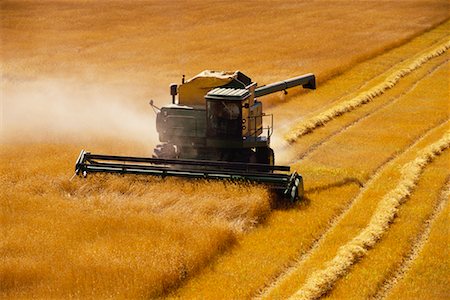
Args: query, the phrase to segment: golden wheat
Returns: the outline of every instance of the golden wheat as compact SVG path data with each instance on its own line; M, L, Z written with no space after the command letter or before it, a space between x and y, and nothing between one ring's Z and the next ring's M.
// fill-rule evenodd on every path
M285 135L285 139L290 143L292 143L299 137L309 133L318 127L325 125L326 123L339 116L373 100L375 98L383 94L387 90L395 86L401 78L412 72L431 59L445 53L450 47L450 41L448 41L443 44L417 58L406 67L396 71L389 75L385 80L385 81L352 99L337 105L296 125L289 133Z
M240 4L197 1L158 1L134 4L120 2L52 1L36 2L18 0L0 2L0 15L2 94L4 113L1 117L0 182L1 233L0 250L0 298L145 298L164 294L193 276L223 253L239 252L243 248L249 249L229 271L228 277L234 277L236 289L223 295L249 295L303 248L284 249L279 237L298 238L307 244L348 197L359 190L358 183L321 193L322 203L302 204L300 209L271 211L269 195L264 188L204 181L163 180L132 177L95 176L70 182L74 159L81 147L96 151L149 155L151 135L144 128L152 128L151 117L147 119L142 99L154 98L160 105L168 102L166 85L181 74L193 75L204 69L240 69L260 83L266 83L311 71L315 72L322 81L388 49L400 45L448 18L447 3L441 0L419 0L409 3L384 2L374 7L371 2L352 1L344 4L326 0L322 4L293 2L281 5L275 1L244 2ZM323 174L347 175L328 166L319 169L310 179L317 183L329 184L329 179L319 180ZM272 230L250 230L270 215L266 225ZM406 24L403 20L421 15L420 22ZM214 299L213 287L220 283L211 281L207 288ZM338 90L357 85L353 82L336 86ZM277 95L268 101L280 102L285 100ZM256 254L267 260L250 261ZM297 226L297 221L307 228L307 233Z
M433 72L418 84L416 88L391 107L387 107L335 137L325 144L314 154L291 166L304 174L307 200L298 207L273 211L265 226L254 231L244 238L237 249L220 257L215 264L191 280L176 293L176 297L187 298L197 297L204 298L243 298L250 297L267 284L298 257L309 250L314 241L329 227L328 223L341 213L359 192L361 188L375 171L387 161L403 152L411 143L437 125L441 124L443 118L448 118L447 108L446 91L439 88L446 79L441 75L446 73L445 67L440 67L437 72ZM296 280L282 286L284 291L291 287L296 288ZM417 80L408 76L404 89ZM367 219L367 209L362 208L363 220ZM292 294L295 290L291 294L283 293L277 298L284 298ZM397 128L394 130L386 132L386 128ZM354 228L350 223L345 229ZM436 87L429 93L430 86ZM355 161L365 162L355 165ZM439 66L441 62L431 64ZM390 98L390 94L383 97ZM428 113L422 114L425 109Z
M330 224L330 229L325 232L311 251L301 254L297 262L280 278L272 284L270 288L266 290L263 296L268 299L274 299L287 298L294 293L306 280L309 275L319 269L337 253L339 246L345 244L357 235L359 231L367 225L371 215L375 212L378 201L373 199L381 199L387 190L394 189L396 182L400 176L399 171L402 165L416 157L417 150L441 137L450 124L447 122L429 131L411 145L405 148L390 160L379 168L369 181L364 182L364 186L356 196L352 199L344 212ZM337 282L337 287L341 286L340 292L342 288L347 289L348 293L337 293L337 297L354 299L365 298L371 295L370 289L375 286L377 277L386 270L376 265L367 264L366 259L374 259L371 251L371 255L355 266L363 276L354 278L354 267L344 278ZM404 244L399 244L404 237L396 240L387 247L394 247L387 255L389 259L398 252L398 248L404 248ZM436 161L445 163L448 153L446 152ZM353 278L348 289L343 282ZM432 170L439 172L443 170L433 166ZM313 197L317 201L321 201L321 198ZM330 295L335 296L335 288ZM430 186L427 190L431 191L434 187ZM405 204L414 206L409 201ZM380 241L385 243L385 237ZM427 168L425 172L430 173ZM384 260L378 263L383 264ZM370 275L366 273L370 270Z
M428 226L428 222L441 202L440 193L440 187L445 184L450 156L450 151L445 151L431 163L425 169L413 193L406 202L402 203L395 220L388 230L378 242L362 260L352 266L351 270L338 280L329 293L333 298L340 298L357 299L378 297L383 294L384 286L388 287L395 274L403 272L405 264L412 258L411 253L417 246ZM391 174L399 174L393 170L412 158L413 150L409 158L405 157L391 167ZM393 181L397 181L399 176L387 177ZM367 200L372 202L375 197L368 195ZM367 219L372 215L372 211L367 213ZM342 244L351 239L355 234L345 240ZM380 195L385 194L380 190ZM370 189L376 188L373 185ZM378 183L382 184L383 180Z
M361 116L368 116L376 110L399 100L404 93L408 93L424 78L429 76L437 67L448 60L447 55L442 55L413 72L386 93L387 97L380 96L377 100L362 106L359 109L338 118L310 134L301 137L301 142L290 144L282 137L296 124L302 120L319 113L336 104L355 97L362 91L383 81L388 74L412 58L423 51L428 50L441 41L448 39L448 24L444 24L432 30L393 50L384 53L371 60L361 63L337 77L332 79L321 85L319 89L305 94L293 96L291 101L279 105L269 110L276 118L276 128L273 139L277 157L282 159L283 163L288 163L296 159L301 159L313 152L315 148L333 136L338 134L354 124L361 121Z
M165 180L135 176L115 176L101 175L69 181L69 174L64 175L68 155L63 155L51 164L33 161L33 155L40 157L52 155L57 146L46 145L38 152L36 147L26 150L10 145L2 149L0 208L2 212L0 271L0 297L89 297L124 297L141 298L160 295L204 266L214 257L233 245L239 236L259 223L270 211L269 196L264 188L226 182L187 181L174 179ZM16 169L18 163L22 166L20 173ZM21 152L20 158L12 154Z
M0 29L2 36L1 54L6 81L18 84L21 78L61 78L72 80L77 79L98 86L113 87L119 85L125 87L130 96L128 101L135 103L152 96L160 105L170 101L166 86L184 73L189 77L205 69L241 70L260 83L264 84L308 72L314 72L321 82L338 74L359 62L375 56L390 48L397 46L444 21L448 18L446 1L440 0L417 0L408 3L382 2L375 9L372 3L353 0L346 2L325 1L319 5L312 3L291 3L284 5L272 1L244 2L237 6L229 2L219 3L196 0L186 2L178 0L132 4L119 1L96 2L74 1L53 1L35 2L17 0L2 1ZM402 20L415 18L419 14L422 21L407 24ZM272 100L281 102L277 94Z
M443 191L441 196L442 201L437 211L438 215L433 221L429 229L428 238L418 254L417 258L412 261L410 267L402 279L397 282L386 298L389 299L444 299L450 294L450 288L448 284L448 267L450 260L448 250L448 239L449 225L450 207L449 203L450 197L450 187L447 183L447 189Z
M417 150L440 137L449 124L438 120L449 119L448 108L447 91L441 87L448 85L447 66L438 62L441 58L432 62L422 70L417 70L423 75L406 77L398 86L381 97L379 102L389 101L392 97L392 93L400 94L400 98L393 103L371 114L366 118L348 127L343 125L373 110L369 105L337 120L331 124L315 132L307 138L316 136L322 132L333 132L341 127L345 128L299 162L298 168L310 177L316 164L316 169L324 165L338 166L345 169L341 171L332 168L335 179L342 171L355 169L361 171L348 176L360 176L363 187L356 199L350 201L352 204L341 221L326 232L325 237L314 251L308 252L306 257L301 256L301 260L289 274L271 291L269 296L275 298L286 298L294 293L307 279L308 275L321 268L325 262L332 259L340 246L345 244L367 225L368 220L375 210L378 200L382 198L387 190L394 189L402 165L414 158ZM361 271L365 274L364 279L355 282L361 298L367 297L371 292L365 293L366 287L372 287L377 276L376 267L369 267L365 264L366 268ZM321 197L311 195L311 202L322 202ZM305 169L311 159L317 162L310 169ZM420 146L410 147L412 142L420 141ZM367 276L368 270L374 270L374 274ZM429 133L430 127L434 128L437 124L441 124ZM315 184L315 180L324 180L314 178L311 184ZM427 119L434 114L437 118ZM375 174L366 172L373 169ZM358 293L351 291L348 296ZM406 139L409 143L400 143ZM365 181L367 175L371 181ZM387 132L387 128L395 129ZM336 196L335 201L341 201ZM353 272L345 275L352 276ZM412 90L409 85L415 86ZM326 152L328 157L323 157ZM345 293L340 297L346 297ZM416 84L417 79L421 80ZM352 152L350 156L347 152Z
M420 155L413 161L402 168L402 177L396 188L388 193L381 201L378 206L367 227L362 230L357 236L348 243L340 248L336 256L327 264L325 269L313 273L308 279L304 286L291 297L293 299L314 299L319 297L331 289L336 280L344 274L356 260L364 256L368 250L372 247L388 228L395 216L401 202L408 198L411 193L414 189L423 170L435 157L450 146L450 132L447 132L440 140L424 149Z
M432 206L431 212L427 214L425 221L420 214L413 214L414 218L411 219L420 221L422 226L413 241L409 246L409 250L404 254L398 267L387 276L385 278L382 285L378 287L377 291L372 298L377 299L385 299L390 292L393 286L399 282L409 270L411 266L417 258L424 246L428 240L432 226L443 210L450 194L450 178L447 173L446 183L441 191L432 191L438 193L435 201ZM444 170L436 174L441 177L446 174ZM402 238L406 237L403 230L401 237L396 239L398 241ZM445 159L445 167L448 167L449 159ZM417 230L408 230L411 234L415 234Z

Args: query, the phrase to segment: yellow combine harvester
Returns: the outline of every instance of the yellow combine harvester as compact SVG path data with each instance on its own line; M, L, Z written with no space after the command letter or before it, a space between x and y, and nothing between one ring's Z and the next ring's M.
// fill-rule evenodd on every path
M294 172L290 174L290 166L275 166L274 151L270 147L270 141L273 130L273 116L263 112L263 104L256 98L297 86L312 89L316 87L314 74L308 74L260 87L248 77L239 71L231 72L204 71L186 82L183 75L182 85L170 84L170 93L172 97L172 104L159 108L150 103L157 111L156 126L161 144L154 149L154 155L150 158L92 154L83 150L76 163L76 173L85 176L91 172L125 173L194 178L244 180L266 184L272 188L281 191L284 196L292 201L299 199L303 196L303 183L301 175Z

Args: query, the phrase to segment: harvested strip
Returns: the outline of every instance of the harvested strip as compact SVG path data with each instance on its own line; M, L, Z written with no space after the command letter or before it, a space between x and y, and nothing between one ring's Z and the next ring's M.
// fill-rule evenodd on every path
M380 288L399 270L407 258L411 250L427 226L426 222L441 200L441 193L449 174L448 165L450 161L450 151L445 151L425 168L413 193L400 207L395 220L391 225L389 229L365 257L352 266L348 273L337 281L329 295L335 299L368 299L379 293ZM394 165L391 173L396 177L391 177L387 174L385 180L392 180L396 185L400 177L401 166L416 157L409 155L401 159L403 163ZM384 189L384 193L376 198L367 196L366 201L380 200L391 189ZM374 211L365 215L368 222ZM357 235L358 231L366 226L362 226L348 241ZM417 149L409 154L414 154L418 153ZM321 265L316 269L322 269L325 265ZM333 251L332 258L338 252ZM383 189L382 184L377 187ZM345 245L345 241L338 245ZM299 282L297 288L303 284ZM328 257L325 262L332 259ZM444 129L449 128L447 124Z
M400 266L392 276L386 280L380 288L377 293L373 298L376 299L384 299L388 295L391 290L403 277L410 268L415 259L419 256L424 246L427 242L433 225L438 216L441 214L444 209L450 195L450 177L447 177L447 181L445 186L441 191L438 204L434 208L430 216L426 220L424 225L425 227L419 236L417 237L408 254Z
M402 169L402 175L399 183L396 188L387 194L380 202L375 213L372 217L367 227L348 243L340 248L336 256L328 263L326 268L312 274L303 287L290 298L295 299L314 299L321 296L331 289L336 281L359 259L364 256L367 252L381 237L395 217L397 211L402 201L408 198L415 187L424 168L438 155L450 146L450 132L446 132L446 134L438 141L424 149L420 155L413 161L405 165Z
M400 69L389 76L386 80L365 92L359 95L354 98L339 104L311 118L300 123L285 135L285 139L290 143L295 142L298 137L309 133L318 127L322 126L336 117L353 110L360 106L370 102L375 98L383 94L386 90L390 89L397 84L400 79L412 72L431 59L445 53L450 47L450 41L447 41L429 52L424 54L404 68Z
M171 296L175 298L208 298L212 299L225 298L244 299L252 296L280 272L284 271L285 266L309 249L312 241L328 227L328 220L340 212L342 207L360 191L360 183L364 183L377 167L389 157L405 147L431 127L437 126L447 116L447 103L445 90L437 88L430 89L430 80L435 87L444 86L433 77L419 86L417 93L395 106L396 112L390 109L377 114L379 118L371 117L372 122L366 121L351 128L351 132L343 134L339 140L335 138L323 147L338 153L320 157L315 156L295 168L302 171L307 181L307 200L298 207L287 209L275 209L264 224L240 240L236 247L221 257L199 275L190 280ZM370 141L374 148L383 150L366 152L362 147L366 147L368 132L375 134ZM371 158L370 164L341 164L341 160L367 161L367 157ZM438 134L422 143L420 148L438 139L445 130L439 130ZM364 224L353 232L346 241L355 236L359 230L368 224L367 214ZM346 141L350 139L352 146L339 147L339 141ZM412 75L403 80L396 87L410 81ZM347 118L345 117L333 122L332 126ZM348 115L357 114L369 105ZM395 188L396 179L388 190ZM290 295L301 285L295 285ZM386 123L386 115L393 121ZM414 158L414 153L408 156L410 161ZM332 258L337 251L333 252L326 261ZM364 142L356 141L363 136ZM386 128L397 128L386 132ZM348 154L345 149L350 149L352 153ZM424 108L428 113L420 113ZM381 199L384 194L381 190L382 195L376 199ZM401 112L401 124L398 118ZM317 132L306 137L315 136ZM427 101L422 100L426 95ZM420 72L413 72L414 76ZM412 108L405 111L405 107ZM374 211L377 203L374 203Z
M310 93L296 95L294 90L291 94L289 101L283 102L276 106L268 108L268 112L272 113L277 116L277 120L284 120L281 122L277 121L277 129L274 133L274 137L280 138L279 144L284 141L283 136L296 124L305 118L305 116L313 116L325 110L325 109L352 97L382 81L389 74L399 66L404 65L413 57L417 57L419 53L424 53L435 45L442 43L448 36L448 31L449 21L438 27L396 48L380 54L374 58L353 66L342 74L323 82L318 89Z
M427 72L420 79L416 81L405 90L396 96L391 98L386 102L358 118L335 131L326 137L313 144L305 151L296 157L296 160L300 160L303 159L316 150L322 145L334 137L358 123L368 118L373 114L389 106L394 104L398 101L404 96L414 90L419 83L425 78L431 75L442 67L449 67L445 65L448 61L446 60L433 67Z
M443 87L447 85L447 81L439 82L427 79L432 76L435 77L434 73L438 71L447 77L447 73L448 65L445 64L449 62L447 55L443 55L434 59L399 82L396 86L374 101L336 119L324 126L317 129L314 133L303 136L295 143L289 144L283 140L283 146L278 147L276 152L278 158L282 158L283 163L287 163L291 164L295 161L302 160L312 154L317 150L320 150L329 141L343 132L349 130L374 114L381 110L386 111L386 107L393 105L409 94L417 94L418 89L429 89L430 83L437 87ZM443 92L442 96L438 96L437 98L443 97L447 98L447 94ZM353 97L363 91L361 89L358 93L354 93ZM440 71L437 69L445 69L445 72ZM423 95L429 97L429 92ZM420 83L425 80L427 84ZM383 80L378 80L377 83L381 82ZM420 87L415 86L420 85Z
M448 92L441 87L447 86L447 68L442 68L432 76L424 80L417 86L416 90L394 105L378 112L333 138L322 146L320 152L314 153L305 160L298 164L298 168L305 174L305 178L312 178L306 188L310 190L309 186L317 180L311 177L322 166L331 164L334 168L333 172L339 172L336 167L353 168L352 162L358 161L365 162L360 165L361 169L372 170L385 158L387 153L396 153L399 149L403 150L411 141L410 137L417 138L416 126L423 127L431 123L427 119L432 115L440 115L443 119L448 119ZM269 296L275 298L287 298L306 282L307 278L314 272L324 268L326 262L331 260L336 254L340 246L344 245L368 225L370 218L374 213L379 202L387 192L395 188L401 176L401 167L416 157L419 150L441 137L449 127L446 125L408 153L399 157L394 166L383 171L384 175L380 179L370 183L371 187L367 189L362 199L353 205L348 215L328 236L322 245L305 261L297 269L291 276L276 286ZM316 131L312 134L303 138L309 139L347 120L379 102L375 102L346 115L327 126ZM398 93L398 87L408 86L414 81L410 79L416 77L436 61L440 61L442 56L401 81L395 89ZM380 97L385 99L393 90ZM397 143L406 139L409 143ZM388 133L385 128L395 129ZM381 149L378 151L371 151L366 149ZM432 108L437 102L441 104ZM422 128L420 135L425 134ZM431 111L425 114L421 111ZM314 163L310 164L311 159ZM373 164L374 159L377 163ZM317 181L321 180L320 176Z
M405 275L392 289L387 295L387 299L447 299L450 294L450 287L448 283L448 267L450 264L450 255L448 250L449 234L450 227L449 223L450 209L449 201L450 194L444 192L442 196L446 198L443 209L434 221L429 235L427 241L417 257L413 262Z
M395 169L402 164L397 161L402 159L403 156L415 151L424 145L435 139L444 133L450 124L448 120L433 128L428 130L420 137L399 152L389 158L381 165L377 169L364 184L364 186L354 198L348 203L343 211L337 216L329 221L329 226L325 232L316 240L308 251L300 255L297 261L287 268L280 276L275 279L268 285L257 295L256 299L271 299L284 298L295 292L295 284L299 285L302 280L298 275L298 271L302 270L306 274L314 272L309 269L308 263L311 267L311 260L315 257L322 257L324 255L319 252L328 249L324 251L336 253L337 249L327 247L331 236L332 243L343 244L346 242L338 240L332 238L332 235L337 233L342 237L346 235L339 226L346 226L344 220L349 218L352 219L351 224L356 226L355 217L351 214L358 210L355 206L362 205L369 212L375 211L376 206L373 210L364 204L364 198L369 199L374 198L366 195L367 191L373 189L379 180L391 175L385 171L391 169ZM312 264L320 265L316 260ZM344 240L346 241L350 240L351 236ZM294 289L290 289L289 286L294 286ZM364 227L361 223L360 229ZM396 186L392 184L392 189Z

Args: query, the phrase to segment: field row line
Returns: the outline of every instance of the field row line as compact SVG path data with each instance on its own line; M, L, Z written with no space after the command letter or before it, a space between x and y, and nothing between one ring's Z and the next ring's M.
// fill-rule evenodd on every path
M404 58L402 59L393 66L385 71L379 74L376 78L381 78L387 76L396 69L399 67L396 67L403 64L407 64L409 59L410 60L414 58L412 57L420 57L420 54L415 53L417 54L408 58ZM441 38L433 41L432 45L429 46L421 51L423 53L430 49L436 48L432 46L436 45L440 45L446 43L448 37L444 37L446 38ZM369 80L362 84L361 88L370 88L370 84L373 80Z
M426 166L433 161L434 158L439 155L446 149L450 147L450 131L447 131L442 138L423 149L419 155L412 161L404 165L401 171L401 175L400 180L397 186L382 198L368 224L359 234L346 244L340 247L335 257L327 263L325 268L315 272L308 278L306 282L290 299L316 299L320 297L330 290L338 279L347 273L350 267L361 258L365 256L368 250L370 250L388 229L390 225L396 216L399 207L411 194L415 188L422 173Z
M362 90L373 84L378 81L382 78L387 76L400 66L405 63L409 60L411 60L411 57L407 58L403 58L392 66L378 74L377 74L370 80L360 83L359 85L348 90L343 94L339 96L328 104L328 106L337 105L343 102L347 97L351 97L352 94L356 94L358 90ZM302 116L287 123L281 127L287 130L294 125L298 123L299 120L302 120ZM309 115L313 115L318 114L325 108L321 107L311 111ZM434 41L433 45L439 44L446 40L446 38L440 39ZM430 46L421 52L425 52L429 49L434 49L434 47Z
M386 298L391 290L403 277L407 273L415 259L418 257L428 240L432 227L435 221L444 209L450 195L450 176L448 176L445 185L442 187L438 202L437 202L431 213L423 224L422 230L415 239L412 244L411 248L402 260L400 264L395 271L392 272L390 276L386 279L372 298L375 299L382 299Z
M427 137L430 133L443 127L449 124L449 120L445 119L434 126L428 129L404 148L396 152L388 158L374 170L359 192L349 201L345 205L338 213L327 222L327 226L323 232L315 239L305 253L301 254L298 258L270 283L260 290L254 299L264 299L280 284L294 273L305 261L309 259L314 252L320 247L328 236L328 235L346 216L351 209L362 197L364 193L381 175L384 170L389 167L395 162L396 158L407 152Z
M401 98L409 93L414 90L421 81L432 75L448 62L447 60L435 66L430 70L423 76L416 81L410 86L400 94L391 98L385 103L379 106L356 119L332 133L326 137L315 143L297 157L296 157L295 161L303 159L319 148L321 146L335 136L354 126L360 122L366 119L375 113L385 108L398 102Z
M336 105L315 116L301 122L293 127L284 137L289 143L295 142L298 138L311 132L317 128L323 126L333 119L345 113L353 110L362 105L369 103L375 98L385 93L385 91L390 89L396 85L402 77L404 77L420 67L421 66L428 61L445 53L450 47L450 41L447 41L432 50L422 55L405 67L396 71L386 78L383 82L351 99L342 103Z

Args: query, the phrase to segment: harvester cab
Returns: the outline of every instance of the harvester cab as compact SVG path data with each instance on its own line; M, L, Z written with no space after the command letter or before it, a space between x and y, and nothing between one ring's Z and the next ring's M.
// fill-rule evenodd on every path
M274 165L274 154L270 146L270 138L273 132L273 116L263 112L263 104L255 98L300 85L313 89L315 88L315 78L313 74L309 74L259 87L248 77L239 71L231 72L205 71L178 86L171 84L172 104L162 108L157 115L156 126L161 144L155 149L154 157L161 158L204 159L208 160L266 164Z
M273 116L263 112L263 103L256 98L300 85L306 88L315 89L315 75L308 74L260 87L247 76L238 71L232 72L204 71L186 82L183 77L181 85L170 84L172 103L157 110L156 127L161 144L157 145L151 158L116 156L92 154L83 150L77 161L76 173L85 175L90 172L126 173L197 178L243 180L263 183L279 191L293 202L303 196L303 182L301 176L294 171L291 175L289 166L276 166L274 153L270 146L270 139L273 132Z

